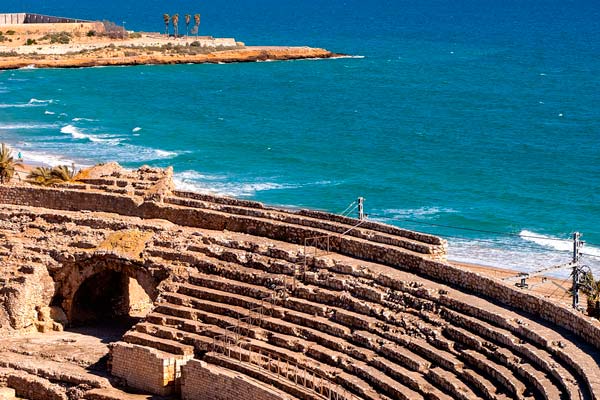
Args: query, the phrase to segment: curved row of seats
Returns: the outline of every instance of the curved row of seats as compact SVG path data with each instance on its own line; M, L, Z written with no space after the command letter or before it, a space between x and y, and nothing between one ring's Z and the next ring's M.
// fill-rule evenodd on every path
M596 388L589 376L597 367L582 374L573 367L573 358L584 356L566 336L552 331L546 342L534 338L527 332L539 330L537 325L518 324L519 315L480 299L407 273L392 286L371 272L336 263L328 268L321 262L312 262L315 272L308 272L286 299L265 308L266 316L260 325L244 327L245 341L267 352L278 354L310 369L322 371L332 380L365 399L394 398L422 398L435 399L458 398L570 398L589 397ZM193 270L188 280L177 285L177 289L163 294L161 302L143 323L125 337L125 341L140 341L137 336L148 335L194 346L197 351L209 351L212 337L226 333L225 328L234 325L273 293L272 287L291 281L282 278L292 273L297 257L288 252L248 245L248 249L228 247L231 242L205 237L185 251L168 249L168 243L157 242L148 255L158 259L185 260ZM223 355L210 353L206 358L226 367ZM550 345L557 339L570 347L565 351ZM199 326L185 321L201 321Z

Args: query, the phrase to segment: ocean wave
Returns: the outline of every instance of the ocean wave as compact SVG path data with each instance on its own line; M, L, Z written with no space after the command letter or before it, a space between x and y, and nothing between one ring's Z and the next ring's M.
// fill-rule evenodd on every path
M386 209L382 210L383 216L382 218L390 220L399 219L407 219L411 218L424 219L430 219L430 218L440 214L457 213L457 211L453 209L449 208L437 207L419 207L421 208L409 209Z
M38 107L43 107L53 103L55 101L51 100L41 100L33 98L26 103L0 103L0 108L15 108Z
M331 57L331 59L362 59L366 58L366 56L358 55L341 55L339 56Z
M192 170L180 172L175 174L174 179L175 184L178 189L203 193L216 194L237 197L250 197L254 195L258 192L276 190L293 189L301 187L306 185L280 183L263 181L243 182L228 181L229 177L220 175L205 175Z
M528 242L533 242L541 247L551 249L556 251L572 253L573 249L573 241L571 238L567 239L563 239L551 236L540 234L526 230L522 230L519 235L524 240ZM584 254L588 254L596 257L600 257L600 248L584 244L582 251Z
M54 100L50 99L51 100L42 100L34 98L31 98L28 103L29 104L50 104L54 103Z
M44 112L45 115L53 115L56 113L51 111L46 110Z
M94 119L80 117L77 117L72 119L72 121L76 122L83 121L91 122L95 122L98 120Z
M76 127L72 125L66 125L60 129L60 132L64 134L69 134L72 138L77 139L84 140L88 140L92 142L111 144L115 145L120 143L124 139L110 135L96 135L84 133L83 131Z
M153 149L154 152L158 158L164 159L167 158L173 158L178 156L179 155L177 152L169 151L158 149Z
M0 124L0 130L17 130L21 129L25 130L36 129L49 129L54 128L57 126L54 124L45 124L23 123L16 123L14 124Z
M36 64L32 64L28 65L24 67L18 68L21 70L29 70L38 68L34 65Z
M65 157L57 155L41 152L31 152L26 150L22 150L24 160L26 163L37 164L52 166L65 165L71 165L74 161ZM15 148L16 152L20 149Z
M134 127L132 130L132 132L138 132L142 130L142 128L140 127Z

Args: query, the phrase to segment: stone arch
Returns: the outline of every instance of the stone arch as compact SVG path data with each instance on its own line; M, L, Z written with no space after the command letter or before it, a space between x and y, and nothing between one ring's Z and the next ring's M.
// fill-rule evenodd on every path
M64 310L69 324L80 324L88 322L107 320L120 316L143 317L149 310L152 304L158 295L158 285L163 279L145 267L142 263L109 255L97 255L90 258L65 263L55 278L56 290L52 305L59 306Z

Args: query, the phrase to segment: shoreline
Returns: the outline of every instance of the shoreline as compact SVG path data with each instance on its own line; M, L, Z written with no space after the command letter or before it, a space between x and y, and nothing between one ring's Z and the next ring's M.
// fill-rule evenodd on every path
M309 59L325 59L345 57L347 55L335 53L325 49L306 47L280 47L258 46L249 46L241 48L228 50L219 50L204 54L137 54L131 55L125 50L113 53L105 52L96 56L85 56L78 54L45 55L29 56L25 54L0 57L0 70L11 70L29 68L74 68L118 66L157 65L188 64L224 64L246 62L271 61L283 61Z

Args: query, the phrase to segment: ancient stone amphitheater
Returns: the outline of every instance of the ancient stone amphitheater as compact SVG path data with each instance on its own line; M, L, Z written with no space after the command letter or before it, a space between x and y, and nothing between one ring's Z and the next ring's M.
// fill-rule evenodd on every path
M46 188L17 184L0 186L0 331L9 337L31 332L59 331L72 326L130 316L139 318L120 340L111 344L107 367L111 375L90 377L62 371L49 372L34 363L25 364L0 358L0 386L11 387L19 397L35 399L98 399L137 398L133 392L187 399L251 400L308 399L597 399L600 395L599 324L582 314L501 281L461 269L445 262L446 242L436 237L376 223L314 211L271 208L252 202L174 190L171 170L141 169L129 172L109 163L85 172L75 184Z

